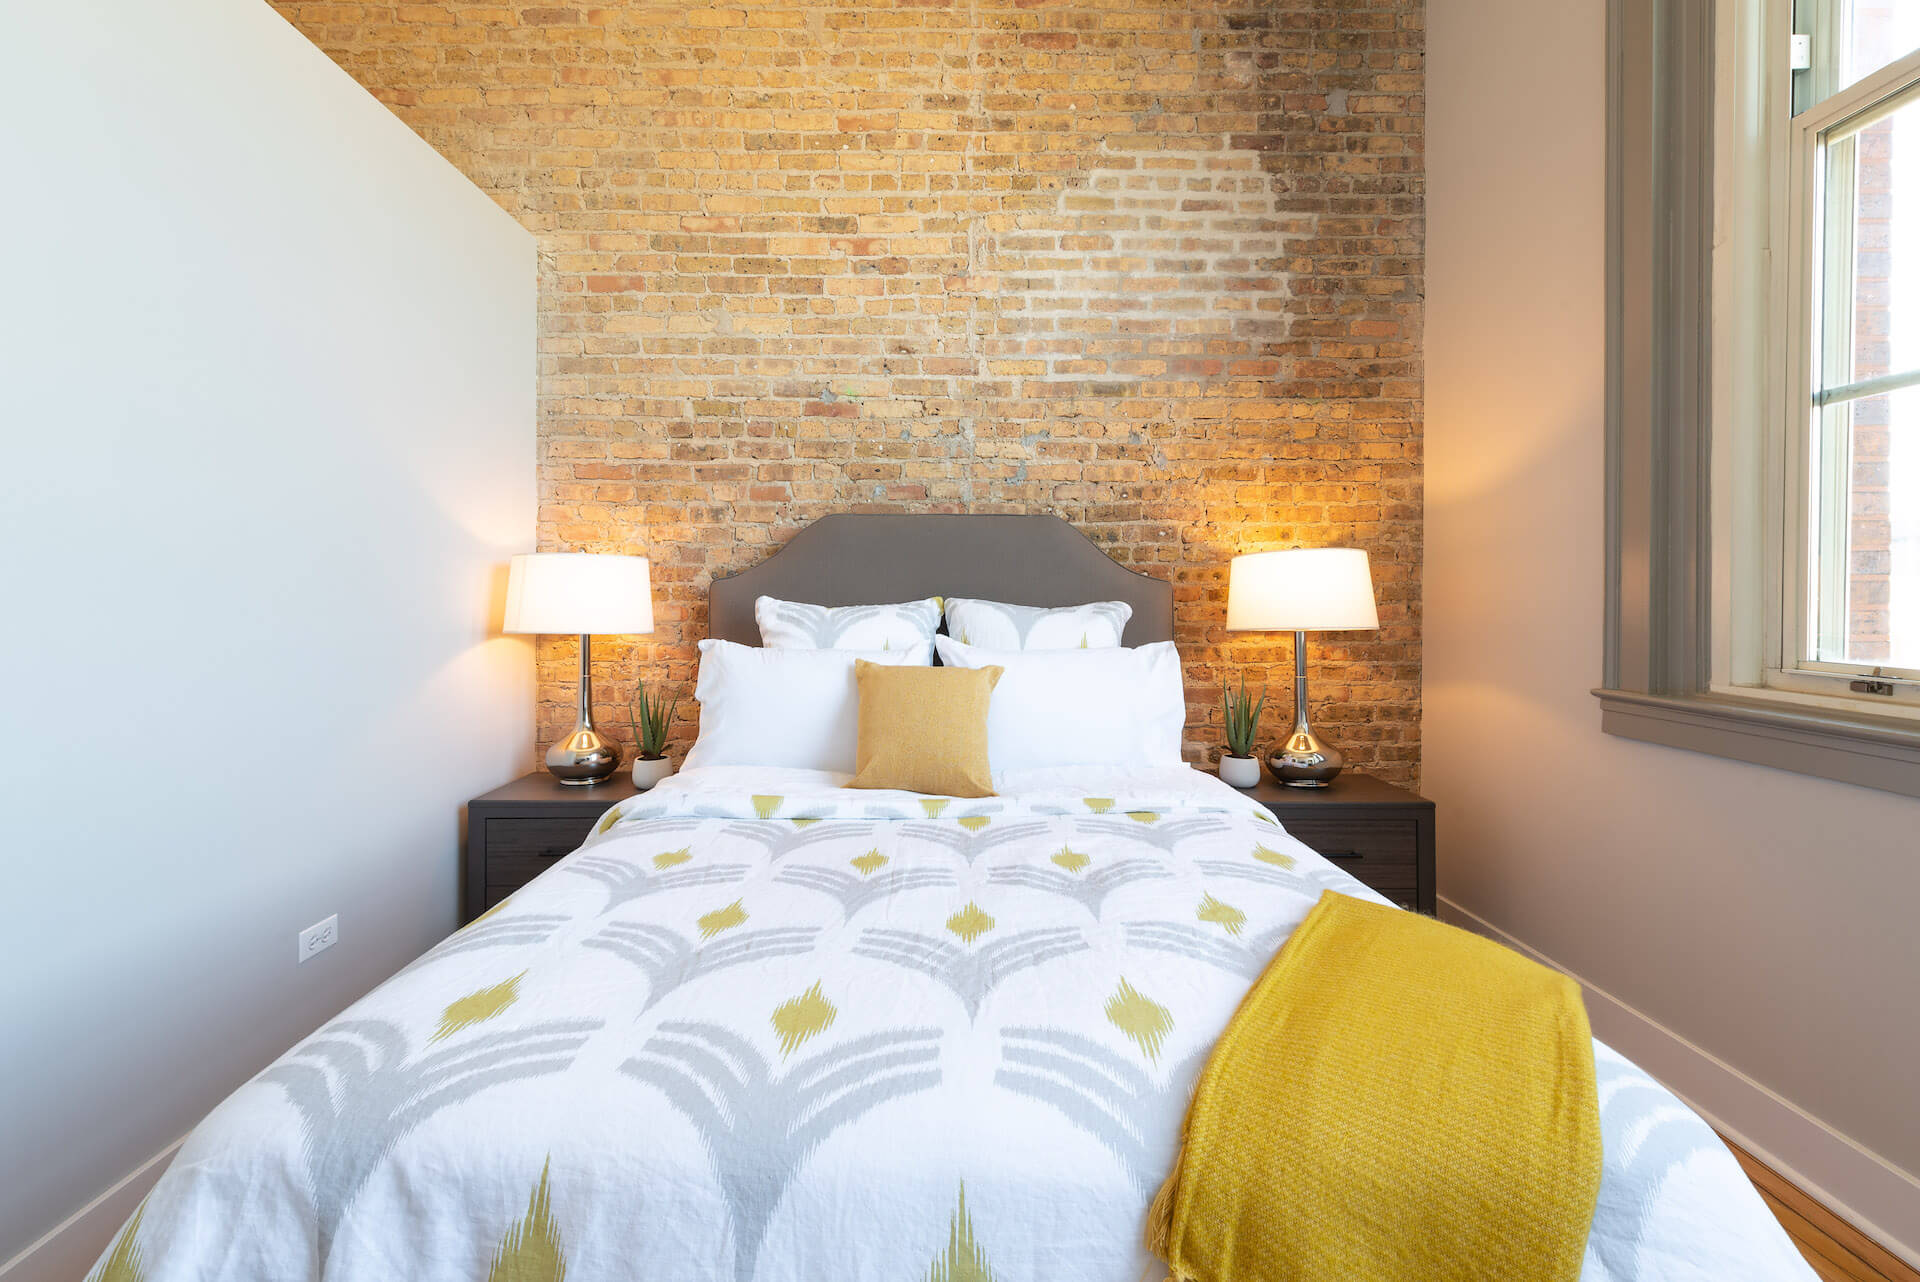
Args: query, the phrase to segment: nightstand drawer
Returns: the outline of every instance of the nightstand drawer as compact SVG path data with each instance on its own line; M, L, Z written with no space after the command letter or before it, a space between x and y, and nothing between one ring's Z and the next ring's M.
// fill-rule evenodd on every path
M604 783L588 786L566 786L546 772L535 772L469 802L463 875L463 915L468 921L490 908L579 848L611 807L638 794L629 772L621 771Z
M1334 858L1329 860L1331 864L1363 884L1398 903L1409 905L1417 900L1420 890L1417 864L1366 864L1359 860Z
M1351 771L1339 776L1325 789L1293 789L1265 778L1244 792L1270 812L1292 836L1327 859L1334 866L1397 904L1431 914L1437 905L1434 869L1434 806L1411 791Z
M572 852L586 840L600 816L583 818L498 818L486 820L486 841L489 858L500 855L533 856L551 860Z
M1306 818L1288 818L1283 820L1286 831L1354 876L1374 884L1367 872L1404 867L1408 886L1412 886L1418 850L1417 824L1411 820L1370 819L1365 821Z
M533 879L559 859L577 849L591 832L596 818L576 819L509 818L486 820L485 877L490 892L495 888L514 889Z

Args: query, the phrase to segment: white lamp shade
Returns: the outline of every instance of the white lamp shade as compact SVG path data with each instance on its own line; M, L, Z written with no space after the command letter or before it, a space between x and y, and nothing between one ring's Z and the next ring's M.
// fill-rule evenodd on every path
M1331 548L1327 549L1293 549L1235 556L1230 564L1226 626L1230 630L1309 631L1374 629L1379 627L1367 553L1360 549Z
M508 633L648 634L654 630L648 558L621 555L559 553L517 555L511 559L503 630Z

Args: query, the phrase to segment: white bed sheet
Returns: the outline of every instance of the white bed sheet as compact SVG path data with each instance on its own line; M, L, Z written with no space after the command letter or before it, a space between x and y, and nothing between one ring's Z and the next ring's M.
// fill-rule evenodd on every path
M1250 981L1325 889L1378 898L1281 831L1263 809L1206 774L1186 769L1055 770L1001 780L1006 795L967 801L841 788L845 775L724 767L687 773L615 809L588 845L329 1023L228 1099L193 1134L127 1231L144 1282L558 1277L803 1282L993 1276L1005 1282L1133 1282L1162 1275L1140 1246L1143 1210L1170 1165L1191 1081ZM1811 1277L1725 1149L1697 1117L1619 1056L1596 1047L1607 1165L1583 1275L1590 1281Z

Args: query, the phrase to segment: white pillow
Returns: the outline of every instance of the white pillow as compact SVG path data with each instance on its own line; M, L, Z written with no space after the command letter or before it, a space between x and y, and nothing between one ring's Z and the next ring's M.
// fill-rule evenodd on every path
M1181 665L1173 642L1159 642L1139 647L1049 651L1001 651L979 648L941 635L935 641L942 663L959 667L1001 666L1003 673L993 692L988 713L988 753L992 773L1075 765L1179 766L1186 712Z
M945 610L948 634L966 644L988 649L1009 650L1051 650L1119 647L1126 624L1131 614L1131 605L1120 601L1097 602L1062 608L1029 607L982 600L948 598Z
M932 640L941 620L942 603L939 597L894 604L829 607L762 596L755 600L755 616L764 646L776 649L902 650L914 651L918 665L932 664Z
M853 772L855 768L858 699L853 668L859 658L883 665L912 666L919 661L906 650L765 649L710 638L699 643L700 663L695 695L700 707L699 733L681 768L689 770L707 766L770 766Z

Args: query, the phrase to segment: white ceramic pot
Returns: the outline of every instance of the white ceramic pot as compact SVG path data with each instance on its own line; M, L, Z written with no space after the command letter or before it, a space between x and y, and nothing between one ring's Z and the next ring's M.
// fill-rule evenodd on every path
M663 757L654 759L636 757L632 763L632 776L635 787L643 791L649 789L672 774L674 770L671 760Z
M1259 784L1261 767L1258 757L1240 757L1222 753L1219 762L1219 776L1222 781L1236 788L1250 788Z

